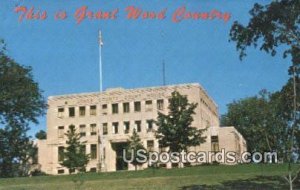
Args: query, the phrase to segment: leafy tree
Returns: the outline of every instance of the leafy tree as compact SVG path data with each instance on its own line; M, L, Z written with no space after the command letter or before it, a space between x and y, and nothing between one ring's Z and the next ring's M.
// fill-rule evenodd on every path
M289 70L289 73L293 75L293 79L297 77L295 75L300 73L300 33L299 29L300 23L300 1L296 0L277 0L265 5L261 5L257 3L254 6L250 11L251 18L247 26L244 26L236 21L234 23L230 32L230 39L236 42L236 47L240 54L241 60L246 54L245 52L248 46L252 46L256 47L259 46L261 50L274 56L280 48L285 48L283 55L284 59L287 55L291 55L292 59L292 65ZM288 135L288 139L290 146L287 150L289 159L288 172L288 177L285 177L289 184L291 189L293 189L293 182L297 176L292 177L291 163L292 155L295 149L295 135L299 129L297 127L297 121L296 88L294 88L294 94L292 98L294 102L293 105L293 118L292 125L287 125L291 131Z
M300 110L300 96L296 96L297 99L295 99L296 103L295 108L296 114L298 113L298 116L294 114L294 92L296 91L300 92L300 88L299 77L296 78L295 79L295 91L294 88L294 83L293 79L289 79L289 80L285 86L279 91L273 94L273 98L277 98L277 102L276 106L278 111L278 118L281 118L284 122L285 127L287 127L288 132L289 133L285 135L289 138L287 139L291 139L296 142L293 146L293 151L297 151L299 154L300 144L300 124L299 120L300 120L299 116ZM291 146L291 141L287 141L289 142L289 146ZM294 128L294 136L292 133ZM285 152L288 153L288 151Z
M285 57L289 54L293 57L293 63L299 65L300 43L300 34L299 30L300 18L300 2L293 0L277 0L265 5L261 5L257 3L254 6L249 12L251 16L251 18L247 26L242 25L237 21L235 21L231 29L230 34L230 39L236 43L236 47L240 54L241 59L246 55L246 51L247 47L252 46L256 47L259 46L260 50L264 51L271 54L273 57L277 52L281 44L281 47L286 48L282 55Z
M70 125L69 128L68 132L65 134L67 138L66 144L67 144L66 150L64 153L63 157L64 159L61 165L67 167L69 170L70 175L71 173L75 172L75 170L81 171L85 171L85 168L89 160L89 156L85 154L85 142L80 142L81 137L79 133L77 133L74 125Z
M296 122L294 124L294 104L293 100L294 92L294 81L291 79L283 86L281 90L271 93L262 92L257 96L245 98L234 102L228 105L228 112L224 115L222 117L221 121L222 125L234 125L241 133L247 141L248 150L253 152L256 151L262 152L269 151L276 151L280 159L289 162L294 158L291 154L290 149L292 147L292 151L299 153L300 147L300 132L299 117L296 118ZM298 95L296 102L297 102L296 109L299 114L300 108L300 98ZM300 88L299 78L296 78L296 88L298 92ZM290 139L298 143L292 145ZM293 133L293 126L295 126L294 136ZM287 180L293 181L293 178Z
M0 176L3 177L28 176L31 164L31 161L34 157L33 156L34 147L32 142L26 134L23 129L17 126L10 126L0 130L0 141L1 139L0 148Z
M221 117L221 124L225 126L235 126L237 129L243 136L247 142L248 151L253 152L258 151L260 152L271 151L269 152L276 151L282 159L286 159L284 153L287 147L286 143L287 139L287 130L285 120L278 115L282 112L279 108L280 101L277 93L272 94L264 90L256 96L252 97L248 97L232 103L228 104L228 112Z
M138 151L140 150L144 150L146 153L146 150L142 143L140 138L136 131L137 130L133 130L132 136L131 136L129 140L129 144L127 148L127 160L131 160L131 162L130 163L135 166L135 170L137 170L137 166L140 165L144 164L138 160L140 160L143 159L138 155Z
M7 177L21 176L28 175L27 171L29 166L30 154L33 148L32 143L26 133L29 129L28 125L31 123L38 123L37 118L43 114L46 107L46 105L38 85L33 79L31 67L22 66L17 63L7 55L5 47L4 41L0 39L0 129L0 177Z
M35 134L35 136L37 139L42 140L47 139L47 135L45 131L43 130L41 130Z
M193 117L194 111L198 104L193 103L189 103L187 97L182 95L178 91L173 91L171 99L170 97L169 104L168 108L170 112L166 115L158 111L158 117L156 122L155 122L158 127L157 133L156 134L156 138L159 139L160 145L162 147L169 147L169 151L176 152L187 151L188 147L195 146L199 145L204 142L206 137L202 137L202 133L206 130L204 129L197 129L196 127L192 127Z

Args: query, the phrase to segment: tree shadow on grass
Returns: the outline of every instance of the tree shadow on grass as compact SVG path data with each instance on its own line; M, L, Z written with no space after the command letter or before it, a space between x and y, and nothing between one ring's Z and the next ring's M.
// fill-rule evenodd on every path
M289 189L289 187L287 183L282 177L278 176L257 176L257 177L249 179L232 180L223 182L223 183L216 185L196 185L184 186L179 189L181 190L272 190L276 189L280 190L285 189ZM299 181L294 183L294 189L300 189L300 185Z

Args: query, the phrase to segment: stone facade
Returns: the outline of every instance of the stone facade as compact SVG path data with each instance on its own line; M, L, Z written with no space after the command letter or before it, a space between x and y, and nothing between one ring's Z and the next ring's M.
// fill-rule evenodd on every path
M115 171L121 169L127 169L132 170L135 168L130 164L124 167L120 161L121 157L119 149L123 147L131 135L134 129L136 129L145 147L152 150L159 150L159 146L158 142L155 138L154 132L158 127L151 121L157 119L157 112L168 113L168 100L171 96L171 93L175 90L182 94L187 96L190 102L199 103L195 111L193 126L201 129L208 128L204 135L207 137L206 142L196 147L192 147L191 150L196 151L212 151L212 149L219 149L224 148L228 151L234 151L240 153L246 150L246 143L242 136L236 131L234 127L220 127L219 120L218 108L215 102L209 97L204 89L198 84L183 84L158 87L131 89L116 88L107 90L100 93L88 93L57 96L48 97L47 125L47 140L40 140L37 142L39 151L38 158L42 171L49 174L65 174L69 171L60 165L60 153L65 145L66 138L63 134L67 132L69 125L75 125L77 130L82 136L81 140L86 142L86 153L91 155L91 159L87 166L87 171ZM145 163L140 169L148 167ZM169 163L165 167L171 167Z

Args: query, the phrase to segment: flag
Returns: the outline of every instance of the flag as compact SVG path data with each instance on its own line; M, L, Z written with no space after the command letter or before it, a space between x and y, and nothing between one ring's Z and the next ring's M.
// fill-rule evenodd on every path
M99 45L102 46L103 46L102 36L101 31L100 29L99 31L99 40L98 38L99 42Z

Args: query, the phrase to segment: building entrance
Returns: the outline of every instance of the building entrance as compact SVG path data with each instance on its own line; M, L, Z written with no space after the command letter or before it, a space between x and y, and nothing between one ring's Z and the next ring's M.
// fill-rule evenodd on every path
M128 145L128 143L126 142L121 142L119 143L112 143L112 146L116 153L116 170L128 170L128 163L125 162L123 158L123 150L127 150L126 149Z

